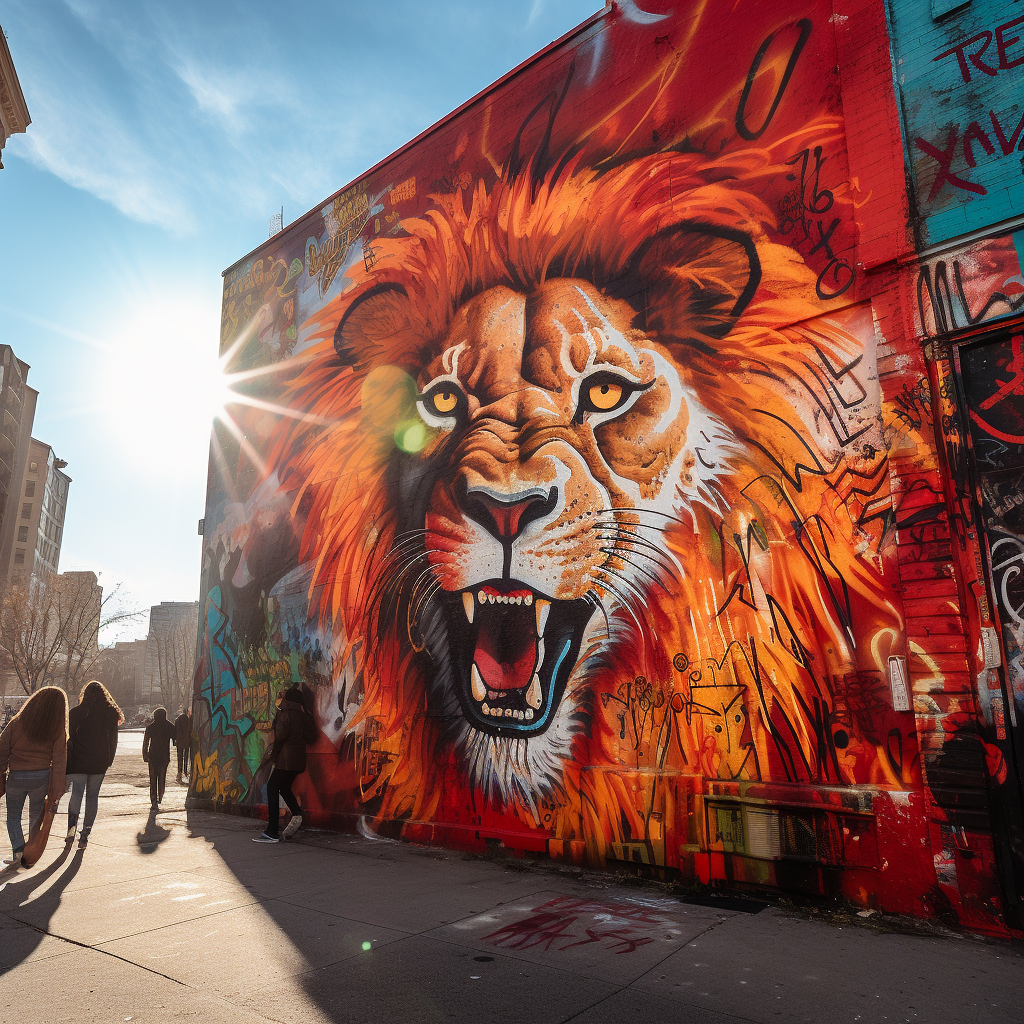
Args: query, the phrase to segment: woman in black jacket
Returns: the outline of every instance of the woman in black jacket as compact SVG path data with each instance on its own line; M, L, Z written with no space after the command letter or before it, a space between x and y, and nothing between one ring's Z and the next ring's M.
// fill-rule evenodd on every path
M294 685L285 692L273 724L273 743L264 760L264 764L269 761L274 766L267 783L268 823L266 830L254 838L255 842L276 843L293 835L302 825L301 808L291 789L292 783L305 770L307 761L307 745L316 739L317 731L313 717L306 708L302 690ZM279 834L279 798L283 798L292 815L282 835Z
M87 847L90 832L97 813L99 791L105 774L114 760L118 738L118 726L124 718L117 704L101 682L94 680L87 683L81 692L79 704L70 710L67 774L71 787L71 798L69 804L67 842L74 838L83 796L85 796L85 820L79 839L79 849Z

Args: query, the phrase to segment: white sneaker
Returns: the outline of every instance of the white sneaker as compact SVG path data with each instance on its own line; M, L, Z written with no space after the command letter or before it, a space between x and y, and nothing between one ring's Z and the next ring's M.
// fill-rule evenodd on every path
M286 839L292 837L300 828L303 820L301 815L293 815L284 829L282 833L282 838Z

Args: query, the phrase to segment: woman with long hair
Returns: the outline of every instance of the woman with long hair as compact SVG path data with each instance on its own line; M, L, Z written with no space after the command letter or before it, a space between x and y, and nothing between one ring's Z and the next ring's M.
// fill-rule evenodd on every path
M7 806L7 825L13 852L12 864L20 864L25 845L22 817L26 798L29 804L30 833L41 823L47 797L54 807L65 790L68 730L68 702L65 692L57 687L45 686L31 696L0 734L0 793L6 788Z
M292 791L292 783L307 767L307 745L315 741L317 734L315 721L307 708L303 691L296 685L285 691L273 723L272 744L265 755L263 765L272 764L272 771L267 782L268 823L266 830L254 838L253 842L276 843L295 834L302 824L301 806ZM278 803L282 797L293 816L279 836L280 807Z
M98 808L98 796L105 773L113 762L118 743L118 727L123 721L123 715L115 700L101 682L93 680L86 683L80 694L78 705L70 711L70 732L67 771L71 786L71 795L68 812L67 842L74 838L84 795L85 801L84 823L79 838L79 849L86 848Z

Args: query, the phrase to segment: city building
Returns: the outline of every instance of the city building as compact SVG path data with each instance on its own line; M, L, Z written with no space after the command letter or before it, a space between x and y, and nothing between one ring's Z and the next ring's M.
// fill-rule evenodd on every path
M13 566L16 538L27 523L22 514L24 510L20 500L23 481L27 467L32 429L38 393L27 384L30 366L15 355L10 346L0 344L0 579L7 579ZM32 536L26 529L25 537Z
M137 690L137 703L154 706L162 703L173 717L179 709L190 701L195 655L199 606L197 602L162 602L151 607L141 686Z
M28 456L18 502L19 508L18 521L11 566L11 573L43 575L57 573L70 483L72 479L63 472L68 463L57 458L49 445L32 437L30 442Z
M8 139L12 134L25 132L31 120L21 87L2 28L0 28L0 157ZM0 161L0 170L4 167Z
M106 686L125 714L135 710L139 703L138 692L141 687L145 672L147 640L142 639L133 641L121 641L101 650L92 670L92 675Z
M201 741L192 802L251 815L265 799L251 768L268 743L278 693L300 684L315 708L321 736L310 754L310 823L483 852L497 847L697 883L810 894L887 912L920 915L1000 938L1024 936L1024 494L1024 110L1024 18L1011 0L793 0L756 4L612 3L224 271L221 346L254 399L215 427L205 519L201 626L193 709Z
M36 587L48 587L56 592L51 617L54 629L59 628L63 635L59 657L60 663L65 666L64 677L73 680L75 685L82 682L81 676L94 662L99 653L99 635L102 621L103 591L96 574L91 571L69 571L48 577L35 576L33 580Z

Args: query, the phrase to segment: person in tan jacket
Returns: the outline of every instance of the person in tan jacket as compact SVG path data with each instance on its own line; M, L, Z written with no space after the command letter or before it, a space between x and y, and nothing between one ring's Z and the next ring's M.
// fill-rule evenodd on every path
M68 731L68 701L64 690L47 685L34 693L0 734L0 793L7 792L7 825L13 852L12 864L20 863L25 844L22 817L26 798L29 804L30 832L38 826L43 817L45 797L55 805L65 791Z

